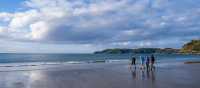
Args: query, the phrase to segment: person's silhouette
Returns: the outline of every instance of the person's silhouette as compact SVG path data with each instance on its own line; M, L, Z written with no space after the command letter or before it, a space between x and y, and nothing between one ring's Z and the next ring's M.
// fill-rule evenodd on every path
M146 67L148 71L149 69L150 59L151 58L147 56L146 61Z
M151 56L151 70L155 69L155 65L154 67L155 62L155 58L153 54Z

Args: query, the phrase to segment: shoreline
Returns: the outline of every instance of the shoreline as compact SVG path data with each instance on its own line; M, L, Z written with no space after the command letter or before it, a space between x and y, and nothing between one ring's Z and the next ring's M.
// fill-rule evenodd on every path
M4 72L21 71L44 70L53 68L58 67L60 68L68 66L87 65L93 65L110 64L119 64L130 65L130 60L128 59L124 59L126 60L103 60L87 61L75 61L59 62L39 62L23 63L0 63L0 72ZM175 61L171 60L173 61L166 60L168 61L163 60L165 61L157 61L155 65L158 67L164 67L173 66L177 66L183 64L199 64L200 62L200 61L190 61L192 60L184 61ZM136 62L137 66L140 66L140 62L138 61Z

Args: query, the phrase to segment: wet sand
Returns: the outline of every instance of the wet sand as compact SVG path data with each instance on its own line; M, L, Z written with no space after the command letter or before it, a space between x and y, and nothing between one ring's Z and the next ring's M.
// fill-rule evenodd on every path
M199 69L200 64L184 64L164 66L158 66L155 70L149 71L151 70L141 70L137 67L135 70L134 68L130 69L127 63L97 63L95 64L80 64L64 65L52 67L48 69L42 70L15 71L5 72L0 72L0 88L200 88L200 75L199 77L200 71L200 67Z

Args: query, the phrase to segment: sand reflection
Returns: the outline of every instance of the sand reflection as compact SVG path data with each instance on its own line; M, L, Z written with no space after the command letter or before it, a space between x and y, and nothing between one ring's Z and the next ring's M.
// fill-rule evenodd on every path
M44 79L44 75L42 74L40 73L42 72L31 72L30 75L30 79L28 79L32 82L37 81L43 79Z
M132 77L134 80L152 80L150 81L155 82L155 78L156 80L155 76L156 78L155 73L155 69L151 70L147 69L140 69L132 68L130 69Z
M32 71L28 72L19 72L11 73L3 74L5 75L0 77L1 79L5 79L0 83L0 87L3 88L32 88L35 83L43 79L45 79L43 74L41 72L35 71Z

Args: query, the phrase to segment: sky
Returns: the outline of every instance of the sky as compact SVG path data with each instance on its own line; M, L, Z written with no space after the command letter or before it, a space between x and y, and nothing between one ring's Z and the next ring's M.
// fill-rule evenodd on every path
M0 53L91 53L98 50L102 50L108 48L144 48L148 47L159 48L181 48L184 43L188 42L193 39L200 39L200 9L199 0L0 0Z

